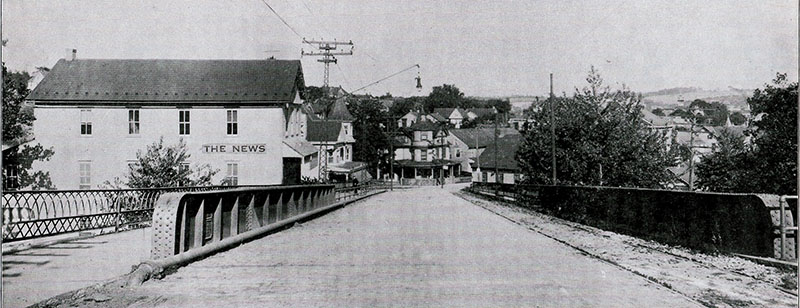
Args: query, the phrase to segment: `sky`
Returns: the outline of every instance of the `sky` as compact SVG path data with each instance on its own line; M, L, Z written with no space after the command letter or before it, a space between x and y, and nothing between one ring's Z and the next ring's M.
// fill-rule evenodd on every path
M378 95L389 92L396 96L426 95L434 85L453 84L470 96L546 95L549 90L549 73L553 73L555 93L570 92L585 85L586 74L594 64L608 85L617 88L625 85L635 91L644 92L675 87L699 87L707 89L757 88L772 80L777 72L788 72L790 80L798 80L798 4L796 0L703 1L543 0L514 1L298 0L265 0L290 26L286 25L260 0L198 1L130 0L3 0L2 5L2 37L9 41L2 51L2 59L10 70L34 71L37 66L51 67L71 49L78 49L77 58L130 59L259 59L273 56L280 59L301 59L307 85L322 85L323 65L313 57L300 57L301 50L311 51L317 47L302 43L302 38L348 41L354 42L353 56L340 56L337 64L331 66L331 85L341 85L349 92L418 63L421 69L413 69L358 92ZM417 73L421 77L423 90L414 89Z

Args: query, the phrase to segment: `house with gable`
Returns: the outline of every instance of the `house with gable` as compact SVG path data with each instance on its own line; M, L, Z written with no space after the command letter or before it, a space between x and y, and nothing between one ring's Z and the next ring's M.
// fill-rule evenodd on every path
M55 152L50 161L35 162L32 169L49 171L53 184L59 189L93 189L103 182L121 178L138 163L137 153L163 138L165 144L176 144L182 139L191 158L185 164L174 168L187 168L204 163L219 171L212 180L214 184L227 183L234 185L288 184L299 182L305 161L310 169L314 154L310 152L309 144L303 144L306 133L306 115L302 112L304 80L300 61L268 59L250 60L173 60L155 59L133 60L103 59L76 59L74 52L72 57L59 60L26 99L34 105L35 120L33 127L36 140L46 147L52 147Z
M450 145L450 152L453 154L451 159L460 163L460 171L472 173L478 167L479 157L488 146L494 142L495 138L495 128L470 128L468 129L450 129L447 137ZM515 134L519 135L520 133L514 129L510 128L497 128L497 137L501 138L507 135Z
M444 118L455 128L460 128L464 120L467 119L467 113L464 109L458 108L434 108L434 114L437 114Z
M407 127L401 127L401 133L392 140L394 144L394 178L398 178L403 183L415 185L432 185L436 183L436 178L446 178L446 182L455 182L455 176L461 172L459 162L451 160L450 145L447 138L448 134L445 123L433 121L426 117L422 117Z
M510 184L519 184L524 178L523 172L515 157L517 151L523 140L521 134L509 134L498 139L496 144L493 142L488 145L485 151L482 152L479 157L480 162L473 177L473 181L480 182L501 183Z
M341 97L326 106L318 105L314 110L314 117L308 119L308 133L306 138L318 151L320 159L320 178L336 181L351 181L355 179L361 182L369 180L370 176L367 170L368 166L366 163L353 161L353 146L355 142L353 134L353 124L354 118L347 108L345 97Z

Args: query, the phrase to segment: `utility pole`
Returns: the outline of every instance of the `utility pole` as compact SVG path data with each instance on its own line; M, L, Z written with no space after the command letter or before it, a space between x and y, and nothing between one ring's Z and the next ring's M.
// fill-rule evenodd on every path
M556 147L555 126L554 111L554 107L555 103L553 97L553 75L554 74L550 73L550 93L549 97L550 105L550 113L551 135L551 142L552 164L552 179L553 185L557 185L557 178Z
M498 158L499 152L500 151L498 147L498 114L496 110L495 112L494 123L494 146L495 150L494 155L494 161L495 173L496 183L501 183L501 180L499 178Z
M329 85L329 63L337 63L338 59L334 56L341 55L353 55L353 45L352 41L345 42L333 41L317 41L313 40L309 41L304 38L302 43L309 44L317 44L320 51L314 52L316 51L306 52L301 49L301 56L322 56L322 58L317 60L325 65L324 68L324 74L323 87L327 88ZM351 46L349 51L332 52L337 49L339 45L347 45Z
M477 172L480 179L479 183L480 182L487 182L487 180L485 179L480 171L480 161L479 157L480 155L479 148L478 135L477 130L476 132L473 136L475 137L475 152L474 150L476 161L476 169L472 172Z
M694 148L694 134L695 120L693 117L691 121L690 132L690 143L689 147L690 151L689 166L689 177L688 179L689 191L693 191L693 170Z

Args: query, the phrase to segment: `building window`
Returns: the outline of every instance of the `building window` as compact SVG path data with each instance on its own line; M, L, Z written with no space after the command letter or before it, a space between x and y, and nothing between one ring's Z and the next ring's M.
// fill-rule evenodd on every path
M91 162L89 161L81 161L80 163L79 161L80 182L79 189L90 189L91 187Z
M5 180L4 185L4 189L9 190L15 190L19 188L18 171L18 166L15 164L9 164L5 166L4 171L6 176L4 180Z
M236 110L227 110L227 135L237 135L238 133L238 111Z
M421 150L420 160L423 161L427 161L428 152L427 149L422 149L424 150Z
M86 109L82 109L80 112L81 130L81 135L92 135L92 129L91 110Z
M190 135L190 111L188 110L179 110L179 135Z
M460 149L456 149L456 158L460 158L461 157L461 153Z
M140 126L139 115L139 110L128 110L129 133L131 135L138 135L139 133Z
M428 140L428 137L427 132L420 132L420 136L421 140Z
M227 171L225 180L226 180L227 185L232 186L238 186L238 163L227 163Z

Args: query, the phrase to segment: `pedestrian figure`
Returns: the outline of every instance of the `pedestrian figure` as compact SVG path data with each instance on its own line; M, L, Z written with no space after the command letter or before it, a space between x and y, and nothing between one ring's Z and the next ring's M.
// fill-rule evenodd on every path
M436 181L436 184L434 185L439 186L441 182L441 179L438 177L435 177Z

